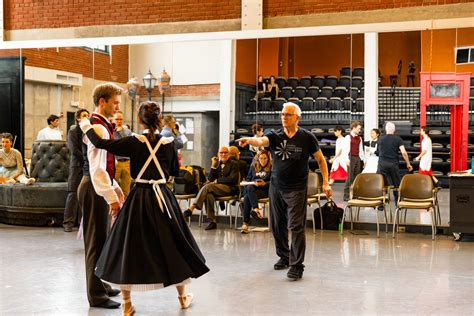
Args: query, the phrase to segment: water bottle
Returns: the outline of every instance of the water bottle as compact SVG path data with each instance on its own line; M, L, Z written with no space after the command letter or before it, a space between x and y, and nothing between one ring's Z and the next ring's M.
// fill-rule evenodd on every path
M471 157L471 173L474 174L474 157Z

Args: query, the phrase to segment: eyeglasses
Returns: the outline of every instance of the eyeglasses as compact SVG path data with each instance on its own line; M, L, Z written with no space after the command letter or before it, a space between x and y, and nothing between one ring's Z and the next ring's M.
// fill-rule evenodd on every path
M281 116L284 117L292 117L296 114L288 113L281 113Z

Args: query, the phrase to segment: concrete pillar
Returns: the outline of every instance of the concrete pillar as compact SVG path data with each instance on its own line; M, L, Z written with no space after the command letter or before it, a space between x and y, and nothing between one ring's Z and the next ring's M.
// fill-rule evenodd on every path
M365 33L364 50L364 93L364 140L370 140L370 130L374 128L378 128L378 32L369 32Z
M220 60L220 99L219 122L219 146L228 146L231 131L235 129L235 57L235 41L231 40L222 41Z

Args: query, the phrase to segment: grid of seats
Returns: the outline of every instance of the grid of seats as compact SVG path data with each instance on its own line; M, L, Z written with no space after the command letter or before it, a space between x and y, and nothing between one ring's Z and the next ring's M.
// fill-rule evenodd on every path
M279 89L278 97L273 100L267 96L260 99L254 98L250 100L247 106L246 112L250 112L281 111L282 107L285 102L292 102L297 104L301 107L302 111L329 111L333 110L357 112L364 112L364 68L355 68L352 72L350 67L343 67L340 71L340 76L319 76L315 75L311 76L295 77L277 77L275 81ZM264 82L268 82L269 78L264 78Z

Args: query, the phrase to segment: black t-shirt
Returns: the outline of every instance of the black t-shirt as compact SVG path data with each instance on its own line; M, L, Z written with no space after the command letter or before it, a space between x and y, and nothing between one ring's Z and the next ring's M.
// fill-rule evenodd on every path
M396 135L391 134L385 135L380 137L378 141L378 146L377 148L379 159L383 161L397 163L398 167L399 155L399 147L403 145L402 139Z
M269 147L272 155L273 163L272 168L271 185L283 191L302 190L306 188L309 169L308 163L310 155L319 150L319 146L317 138L310 132L300 127L295 135L291 139L286 135L283 129L273 130L265 135L269 140Z

